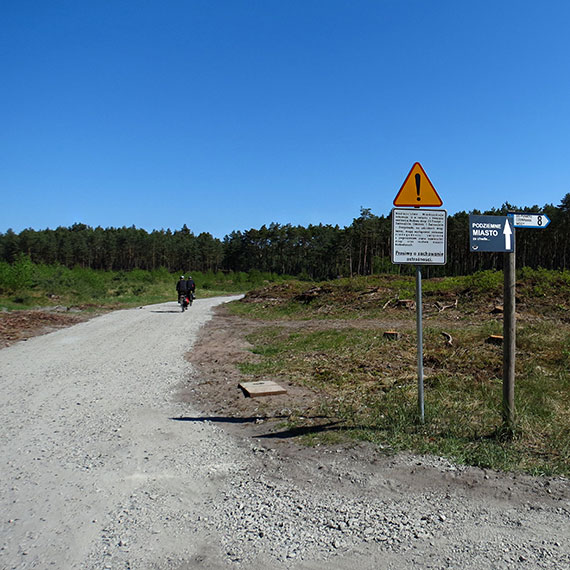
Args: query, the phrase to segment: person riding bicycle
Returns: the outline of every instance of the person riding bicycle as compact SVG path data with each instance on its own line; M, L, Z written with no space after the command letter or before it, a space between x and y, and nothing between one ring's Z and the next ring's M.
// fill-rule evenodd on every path
M195 291L195 284L191 276L189 276L186 278L182 275L176 285L176 289L178 293L179 298L183 296L188 297L191 302L195 297L194 293Z
M187 281L184 276L185 275L181 275L179 280L176 285L176 289L179 297L183 295L185 296L188 294Z
M195 297L194 293L196 288L195 283L190 275L187 277L186 284L186 288L187 292L191 299L194 299Z

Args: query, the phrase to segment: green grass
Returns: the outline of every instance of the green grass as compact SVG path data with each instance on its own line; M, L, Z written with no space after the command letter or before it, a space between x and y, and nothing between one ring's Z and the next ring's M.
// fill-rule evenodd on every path
M456 461L482 467L538 473L570 475L568 396L570 392L567 363L564 359L549 364L549 355L543 351L535 352L534 358L548 373L518 373L516 401L518 413L516 436L511 442L501 438L501 409L502 391L500 350L481 341L485 334L477 327L456 339L457 347L443 355L439 349L428 350L426 356L431 371L425 380L425 424L418 424L416 377L412 334L397 342L384 339L375 332L355 329L292 333L285 329L272 328L249 337L259 361L240 364L242 373L286 379L311 388L323 394L323 403L319 412L343 421L335 435L373 442L395 450L409 450L446 456ZM564 344L570 340L567 336L559 341ZM332 435L329 430L325 436L330 441ZM319 436L312 435L311 443Z
M123 271L98 271L87 268L39 265L33 263L25 256L21 256L14 264L0 263L0 309L14 310L57 305L73 306L89 310L93 307L111 309L158 303L175 300L176 296L175 286L180 273L170 273L163 268L152 271L135 270L127 272ZM277 281L287 279L271 274L256 272L247 273L192 272L197 288L196 295L200 298L239 293L243 293L254 287L258 287Z
M556 303L565 304L570 297L565 275L550 276L545 281L555 283L537 315L529 296L534 289L532 282L522 280L518 306L532 317L518 321L515 402L517 414L514 438L505 437L502 424L502 347L485 342L490 334L502 334L502 320L490 312L499 287L496 273L487 272L482 276L436 280L427 287L428 291L452 298L463 294L459 308L424 321L425 421L422 425L418 420L415 322L413 318L400 320L400 340L392 341L383 337L382 330L359 327L358 320L340 327L325 324L309 328L302 323L309 318L323 319L322 309L333 297L343 306L335 314L350 319L358 312L360 318L381 313L376 306L370 312L360 305L359 292L380 286L377 278L352 285L337 282L319 285L327 291L307 304L298 300L303 287L250 294L250 302L235 303L232 309L240 314L274 320L271 325L260 329L248 337L256 357L240 365L241 373L280 379L308 387L321 395L319 408L309 411L314 415L323 415L338 423L328 429L303 436L308 444L329 443L349 439L369 441L394 452L402 450L440 455L461 463L494 469L553 475L570 475L570 327L567 317L560 319ZM377 291L385 296L404 289L399 281L392 279L392 291ZM280 325L279 320L300 320L298 328ZM453 342L449 347L442 332L452 334ZM481 309L481 300L475 291L485 296L485 311ZM388 307L384 313L390 320L395 315ZM301 427L304 421L293 418L293 425ZM486 286L492 287L492 295L483 294Z

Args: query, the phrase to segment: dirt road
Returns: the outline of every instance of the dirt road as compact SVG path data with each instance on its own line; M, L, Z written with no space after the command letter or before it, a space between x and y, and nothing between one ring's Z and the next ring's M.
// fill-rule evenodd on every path
M570 568L570 487L564 479L538 479L459 468L437 458L387 457L369 447L301 449L290 443L268 447L223 430L224 422L203 414L187 397L200 382L199 373L185 358L216 305L229 299L198 300L188 312L181 315L176 302L116 312L0 350L1 417L0 490L1 535L0 568L174 569L193 568L303 569L460 568ZM185 403L178 395L185 385Z

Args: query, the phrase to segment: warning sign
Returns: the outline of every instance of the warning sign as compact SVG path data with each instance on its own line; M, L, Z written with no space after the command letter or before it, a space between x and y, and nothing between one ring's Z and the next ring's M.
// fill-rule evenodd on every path
M437 207L442 205L443 203L433 185L419 162L416 161L393 202L394 205L400 207Z

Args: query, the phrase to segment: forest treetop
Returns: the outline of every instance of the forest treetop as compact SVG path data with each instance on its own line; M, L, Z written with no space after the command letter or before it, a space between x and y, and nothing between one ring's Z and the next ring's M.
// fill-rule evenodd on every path
M11 262L25 254L35 263L85 267L107 270L155 269L163 266L170 271L260 271L320 280L340 276L367 275L377 273L405 272L409 269L391 264L391 216L376 216L367 208L361 208L360 215L347 227L324 225L295 226L272 223L259 228L232 232L221 240L205 232L196 235L185 225L179 230L154 230L150 232L134 227L111 228L93 227L80 223L67 227L40 230L26 229L19 233L9 230L0 234L0 261ZM570 192L556 205L519 207L505 202L500 208L482 212L474 209L474 214L505 215L510 211L546 214L552 222L546 230L518 229L516 237L517 265L561 270L570 268ZM468 213L460 212L448 217L448 262L446 266L429 268L432 276L465 274L484 269L501 269L502 254L474 254L469 251Z

